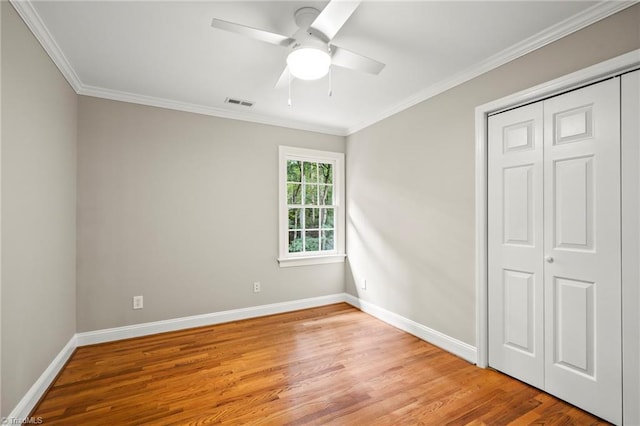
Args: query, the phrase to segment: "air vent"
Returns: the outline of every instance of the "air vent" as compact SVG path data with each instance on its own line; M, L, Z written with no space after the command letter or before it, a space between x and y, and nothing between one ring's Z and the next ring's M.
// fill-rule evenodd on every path
M233 104L234 105L238 105L246 107L252 107L254 104L254 102L242 100L234 98L229 98L229 97L225 99L225 103Z

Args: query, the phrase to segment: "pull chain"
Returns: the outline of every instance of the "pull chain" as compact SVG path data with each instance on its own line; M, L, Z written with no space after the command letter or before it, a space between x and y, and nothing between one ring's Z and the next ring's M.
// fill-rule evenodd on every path
M330 65L329 70L329 89L328 96L331 97L332 97L332 68Z
M291 95L291 72L292 71L288 70L288 106L290 107L292 106Z

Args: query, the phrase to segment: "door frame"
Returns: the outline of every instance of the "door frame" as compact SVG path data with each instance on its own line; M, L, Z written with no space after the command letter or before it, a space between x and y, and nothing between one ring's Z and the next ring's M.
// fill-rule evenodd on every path
M482 368L488 367L488 281L487 277L488 265L487 230L488 216L487 189L488 115L540 100L599 81L616 76L640 66L640 48L622 55L550 81L476 107L475 112L475 272L476 298L476 364ZM628 316L623 316L622 328L631 327ZM622 293L629 293L629 283L622 281ZM627 395L623 390L623 399L627 400L633 395ZM636 400L640 399L640 395L635 395ZM633 354L639 359L640 354ZM624 277L624 261L622 273ZM623 236L626 229L622 229Z

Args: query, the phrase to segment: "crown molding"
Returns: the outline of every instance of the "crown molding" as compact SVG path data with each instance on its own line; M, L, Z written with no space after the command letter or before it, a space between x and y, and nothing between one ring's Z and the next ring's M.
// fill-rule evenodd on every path
M635 4L638 0L625 1L605 0L583 11L520 42L452 77L428 87L375 115L353 126L345 128L301 122L263 115L240 112L167 99L153 97L132 93L85 85L80 79L33 6L31 0L9 0L21 17L72 87L79 95L83 95L139 104L218 117L340 136L348 136L478 76L518 58Z
M12 5L57 67L77 94L82 86L82 83L75 71L57 43L33 6L31 0L9 0Z
M87 85L82 82L59 46L35 9L31 0L9 0L25 23L77 94L162 108L250 122L332 135L343 136L347 135L345 128L303 122L273 117L265 115L246 113L166 99Z
M239 112L202 105L149 96L85 85L84 85L76 92L80 95L95 97L150 106L223 118L250 122L307 131L339 136L347 136L346 129L337 127L326 126L309 123L290 120L264 115Z
M636 4L639 0L626 1L604 0L599 3L552 26L478 63L464 71L454 75L450 78L430 86L412 96L407 98L377 115L361 122L347 130L347 135L353 134L361 130L461 84L536 50L603 19Z

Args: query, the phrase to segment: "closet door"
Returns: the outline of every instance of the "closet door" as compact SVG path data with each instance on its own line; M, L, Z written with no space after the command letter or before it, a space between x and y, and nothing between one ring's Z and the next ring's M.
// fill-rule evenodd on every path
M545 317L545 390L614 423L621 423L621 311L620 116L619 79L606 81L544 101L544 193L545 215L544 247Z
M489 334L489 365L510 375L540 388L544 388L543 303L543 107L541 102L489 117L488 178L488 244L489 262L488 266Z
M614 423L621 423L622 407L621 326L621 235L620 103L619 78L607 81L490 117L488 125L488 241L489 365Z

